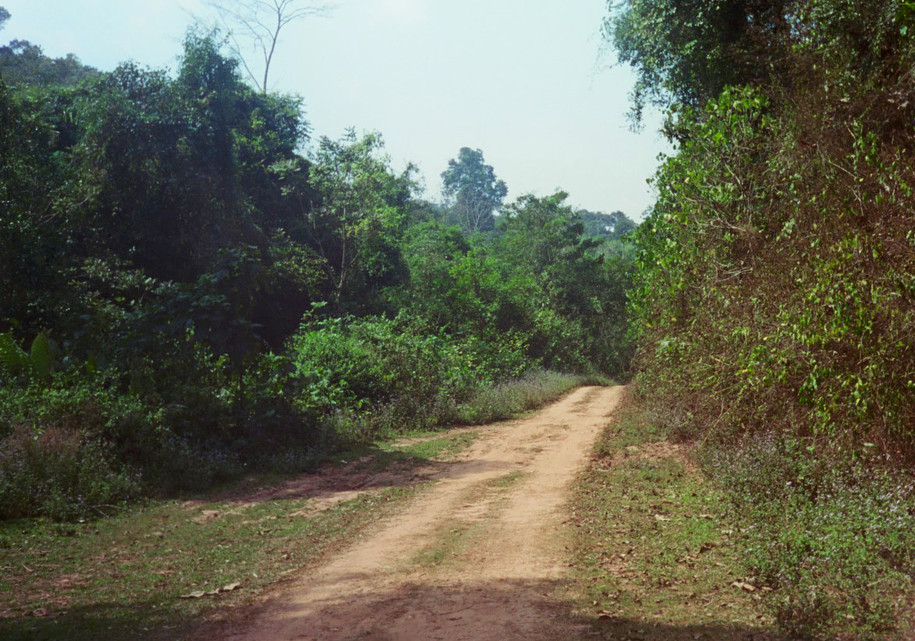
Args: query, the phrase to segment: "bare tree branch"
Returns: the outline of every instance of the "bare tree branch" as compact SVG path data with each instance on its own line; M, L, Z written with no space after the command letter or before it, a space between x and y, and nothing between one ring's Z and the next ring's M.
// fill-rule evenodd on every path
M223 28L228 32L233 52L239 59L249 78L260 91L266 93L268 89L269 74L282 30L291 23L312 16L326 15L333 6L330 2L324 3L317 0L207 0L207 4L215 11ZM263 68L262 77L255 74L255 65L245 53L253 50Z

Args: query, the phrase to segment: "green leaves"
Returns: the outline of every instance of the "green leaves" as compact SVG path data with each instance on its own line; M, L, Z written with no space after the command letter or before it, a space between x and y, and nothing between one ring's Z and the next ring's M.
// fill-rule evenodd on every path
M482 151L464 147L459 150L457 159L449 160L448 167L441 175L443 183L443 194L452 211L454 221L467 233L491 231L495 228L494 212L500 208L508 190L506 184L501 180L497 179L493 167L485 164Z
M45 380L49 380L53 371L55 360L56 345L46 337L45 333L41 333L36 336L32 343L29 355L29 362L36 376L41 379Z
M384 153L383 140L379 133L370 133L359 136L351 128L339 141L323 137L313 155L308 182L321 198L307 214L307 232L310 243L324 260L327 289L339 309L348 300L366 299L369 304L380 286L395 284L401 275L402 261L397 243L406 225L406 207L415 188L413 177L415 167L409 166L399 175L392 170L390 158Z
M9 374L16 375L25 374L46 381L50 380L60 353L57 344L43 333L39 333L32 342L28 354L20 347L9 333L0 333L0 364Z
M710 3L705 0L630 0L616 5L604 24L604 37L615 47L619 60L634 67L638 79L632 97L634 119L638 121L646 104L679 110L685 107L701 108L709 101L715 99L725 87L749 84L769 76L785 42L788 30L791 1L743 0ZM678 120L676 111L669 116L672 121Z
M16 375L28 366L29 360L28 354L17 345L11 334L5 333L0 333L0 362L7 371Z

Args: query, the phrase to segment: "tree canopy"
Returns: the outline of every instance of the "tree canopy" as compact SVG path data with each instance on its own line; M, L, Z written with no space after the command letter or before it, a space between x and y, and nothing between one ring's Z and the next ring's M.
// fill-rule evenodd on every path
M459 150L458 157L449 161L447 169L442 173L443 187L443 194L456 222L467 232L490 231L495 227L494 214L503 203L508 191L506 184L497 178L493 166L485 164L482 151L464 147Z
M637 80L632 96L633 114L638 120L645 105L652 104L662 107L698 107L719 94L724 87L757 82L773 73L791 23L791 0L727 0L720 2L707 2L703 0L627 0L604 21L604 34L616 49L620 61L636 68Z

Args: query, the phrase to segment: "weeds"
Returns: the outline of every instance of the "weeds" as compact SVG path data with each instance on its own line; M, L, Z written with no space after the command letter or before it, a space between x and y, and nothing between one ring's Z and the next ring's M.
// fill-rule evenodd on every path
M689 465L681 449L663 441L656 423L642 410L630 406L610 425L595 446L593 463L580 480L573 506L576 531L574 540L579 610L595 622L596 629L616 639L620 620L636 626L663 623L678 629L747 628L746 636L760 631L758 589L743 575L739 555L741 534L726 513L724 495L709 484L695 468Z
M734 513L747 527L744 549L746 567L765 585L773 589L767 604L781 627L796 638L827 639L851 633L858 638L881 638L904 633L906 604L915 592L915 486L910 476L890 470L873 461L842 465L826 462L803 448L786 446L784 441L759 437L743 443L739 449L714 448L704 454L705 465L728 494Z
M463 424L481 424L506 419L518 413L552 402L574 387L584 384L608 384L608 380L597 377L584 377L545 371L537 371L527 375L523 378L480 390L467 402L457 407L458 421Z

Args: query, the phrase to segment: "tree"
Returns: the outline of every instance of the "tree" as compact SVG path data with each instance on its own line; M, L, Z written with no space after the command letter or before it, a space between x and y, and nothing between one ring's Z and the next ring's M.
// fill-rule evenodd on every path
M282 30L289 24L307 17L321 14L327 11L328 5L316 3L312 0L209 0L208 4L216 10L223 25L227 30L232 40L234 52L238 57L251 80L261 92L267 93L270 69ZM254 49L262 60L263 69L262 76L255 73L254 63L244 56L242 42Z
M588 235L580 215L566 204L567 194L560 191L548 197L523 196L506 208L499 224L502 234L494 244L493 253L501 263L504 276L519 281L526 277L536 284L534 290L527 293L528 304L535 306L528 352L546 366L564 371L587 371L595 369L618 376L626 370L631 349L627 338L626 291L630 282L632 266L625 257L606 251L608 242L616 242Z
M4 29L5 24L9 19L12 15L4 7L0 6L0 30Z
M331 296L338 310L348 301L364 300L380 287L391 283L404 268L397 242L406 221L406 208L415 186L412 175L416 168L410 166L399 176L390 168L390 160L383 152L383 141L379 133L371 133L360 137L351 129L338 141L323 137L311 161L310 184L319 195L319 202L313 203L306 215L311 244L322 258Z
M626 0L604 23L604 36L616 49L620 62L627 63L636 70L637 80L632 96L632 117L638 122L645 104L652 104L665 108L675 106L702 107L708 100L716 98L725 86L757 82L778 71L777 67L791 31L791 9L795 0L729 0L718 2L703 0Z
M586 210L578 210L577 214L585 227L585 232L591 236L598 236L613 239L620 239L633 231L637 228L637 224L622 212L618 211L608 214L601 212L593 212Z
M457 221L466 232L491 231L495 228L494 213L501 205L508 192L505 182L497 179L492 166L485 164L482 151L465 148L460 149L457 159L450 160L447 169L441 174L443 182L443 194Z
M25 40L12 40L8 45L0 46L0 72L5 82L11 85L66 86L75 86L85 79L99 77L99 72L93 68L82 64L77 57L72 54L56 59L45 56L40 46L31 43Z

